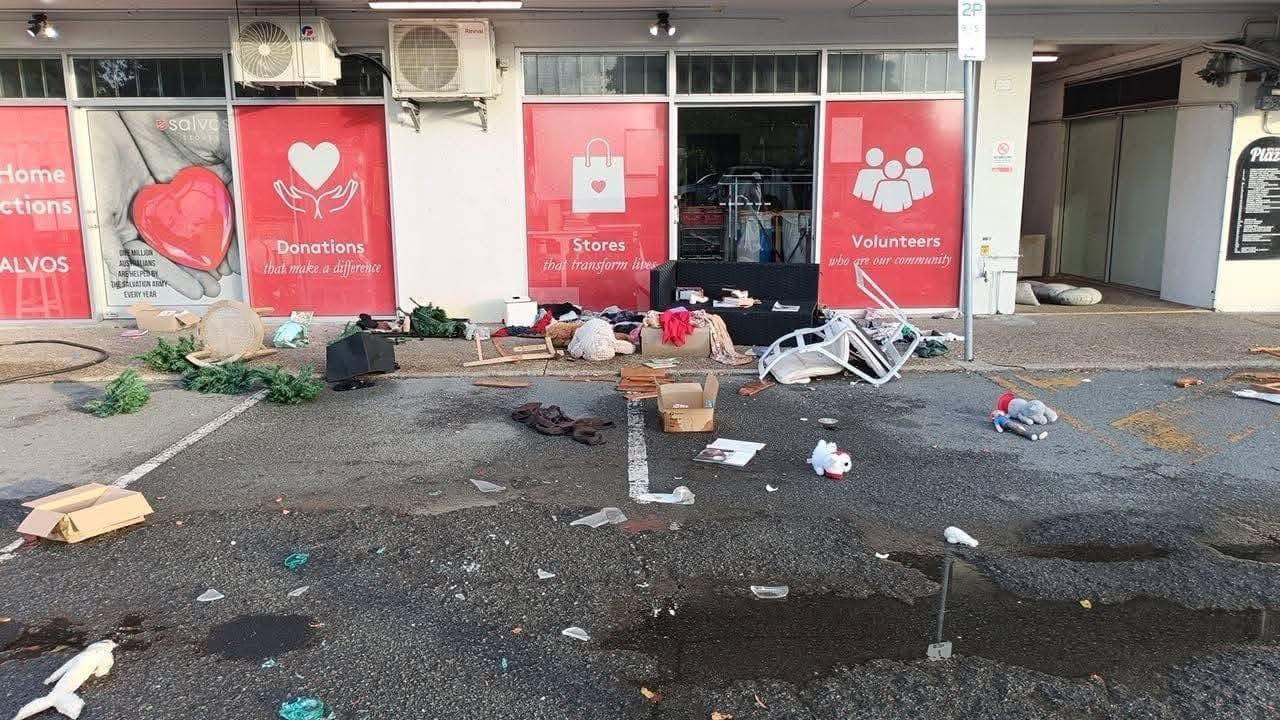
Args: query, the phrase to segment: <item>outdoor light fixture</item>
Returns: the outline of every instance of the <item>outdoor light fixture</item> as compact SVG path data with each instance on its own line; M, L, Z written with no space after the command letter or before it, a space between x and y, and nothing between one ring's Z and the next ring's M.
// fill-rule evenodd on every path
M1032 63L1051 63L1056 62L1060 59L1058 54L1053 52L1033 52Z
M49 21L47 15L43 13L35 13L28 19L26 33L33 38L57 39L59 33Z
M671 24L670 20L669 13L660 11L657 15L657 20L649 29L649 34L654 37L658 37L662 35L669 37L676 35L676 28Z
M368 5L371 9L380 10L411 11L415 10L428 11L501 10L517 10L522 8L522 0L370 0Z

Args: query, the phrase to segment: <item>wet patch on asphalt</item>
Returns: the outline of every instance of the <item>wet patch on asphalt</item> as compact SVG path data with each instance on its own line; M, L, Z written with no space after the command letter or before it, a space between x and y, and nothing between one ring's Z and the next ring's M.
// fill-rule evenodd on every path
M14 621L0 624L0 663L16 660L25 660L69 648L81 649L85 643L85 634L79 624L67 618L55 618L41 625L24 625Z
M1273 543L1215 545L1211 546L1220 553L1234 558L1256 562L1272 564L1280 564L1280 543L1272 542Z
M1109 563L1147 561L1166 558L1172 551L1149 543L1139 543L1124 545L1098 545L1092 544L1070 545L1040 545L1030 546L1022 554L1027 557L1046 559L1059 559L1084 563Z
M906 662L923 659L937 623L937 595L919 598L914 604L876 594L862 599L828 594L794 594L783 600L765 601L753 599L744 589L724 587L682 598L676 614L629 607L635 622L603 639L605 647L639 652L655 659L658 677L633 679L658 683L716 683L773 677L797 683L808 682L841 666L859 665L879 659ZM1167 668L1228 646L1280 643L1268 612L1194 610L1166 601L1143 598L1108 606L1096 600L1089 609L1076 602L1025 599L999 589L967 563L957 561L954 568L944 636L953 642L956 655L981 657L1069 679L1099 676L1158 691ZM894 559L938 579L940 558L894 555Z
M211 628L205 646L207 652L229 659L252 660L264 660L304 647L310 642L313 632L313 618L301 615L245 615Z

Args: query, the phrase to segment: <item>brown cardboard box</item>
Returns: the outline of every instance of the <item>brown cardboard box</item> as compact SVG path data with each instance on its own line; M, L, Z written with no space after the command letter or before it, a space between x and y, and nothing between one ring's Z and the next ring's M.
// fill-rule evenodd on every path
M200 322L200 317L193 312L182 310L166 310L155 306L149 303L137 303L129 307L129 311L133 314L138 328L156 332L174 332L194 326Z
M141 493L95 483L91 483L22 504L32 510L17 528L18 533L73 543L144 521L146 515L154 511Z
M658 386L658 408L665 432L710 432L715 428L714 413L718 392L718 381L715 375L708 373L703 383L669 383Z
M711 338L710 329L703 327L696 328L686 337L683 346L662 343L662 330L658 328L644 327L641 333L641 344L640 351L642 355L662 357L709 357L711 350Z

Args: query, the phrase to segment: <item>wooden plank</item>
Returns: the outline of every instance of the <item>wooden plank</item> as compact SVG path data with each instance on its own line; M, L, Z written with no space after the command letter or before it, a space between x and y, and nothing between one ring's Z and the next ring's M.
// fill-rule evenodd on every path
M738 390L739 395L747 397L752 397L769 388L773 387L776 383L766 380L761 380L748 383Z

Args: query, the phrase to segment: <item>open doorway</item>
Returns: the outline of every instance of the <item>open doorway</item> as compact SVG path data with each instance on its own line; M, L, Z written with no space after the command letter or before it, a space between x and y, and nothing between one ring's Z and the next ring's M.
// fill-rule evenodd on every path
M815 134L815 107L716 106L678 108L677 130L678 234L677 257L687 260L808 263L813 261L813 198Z

